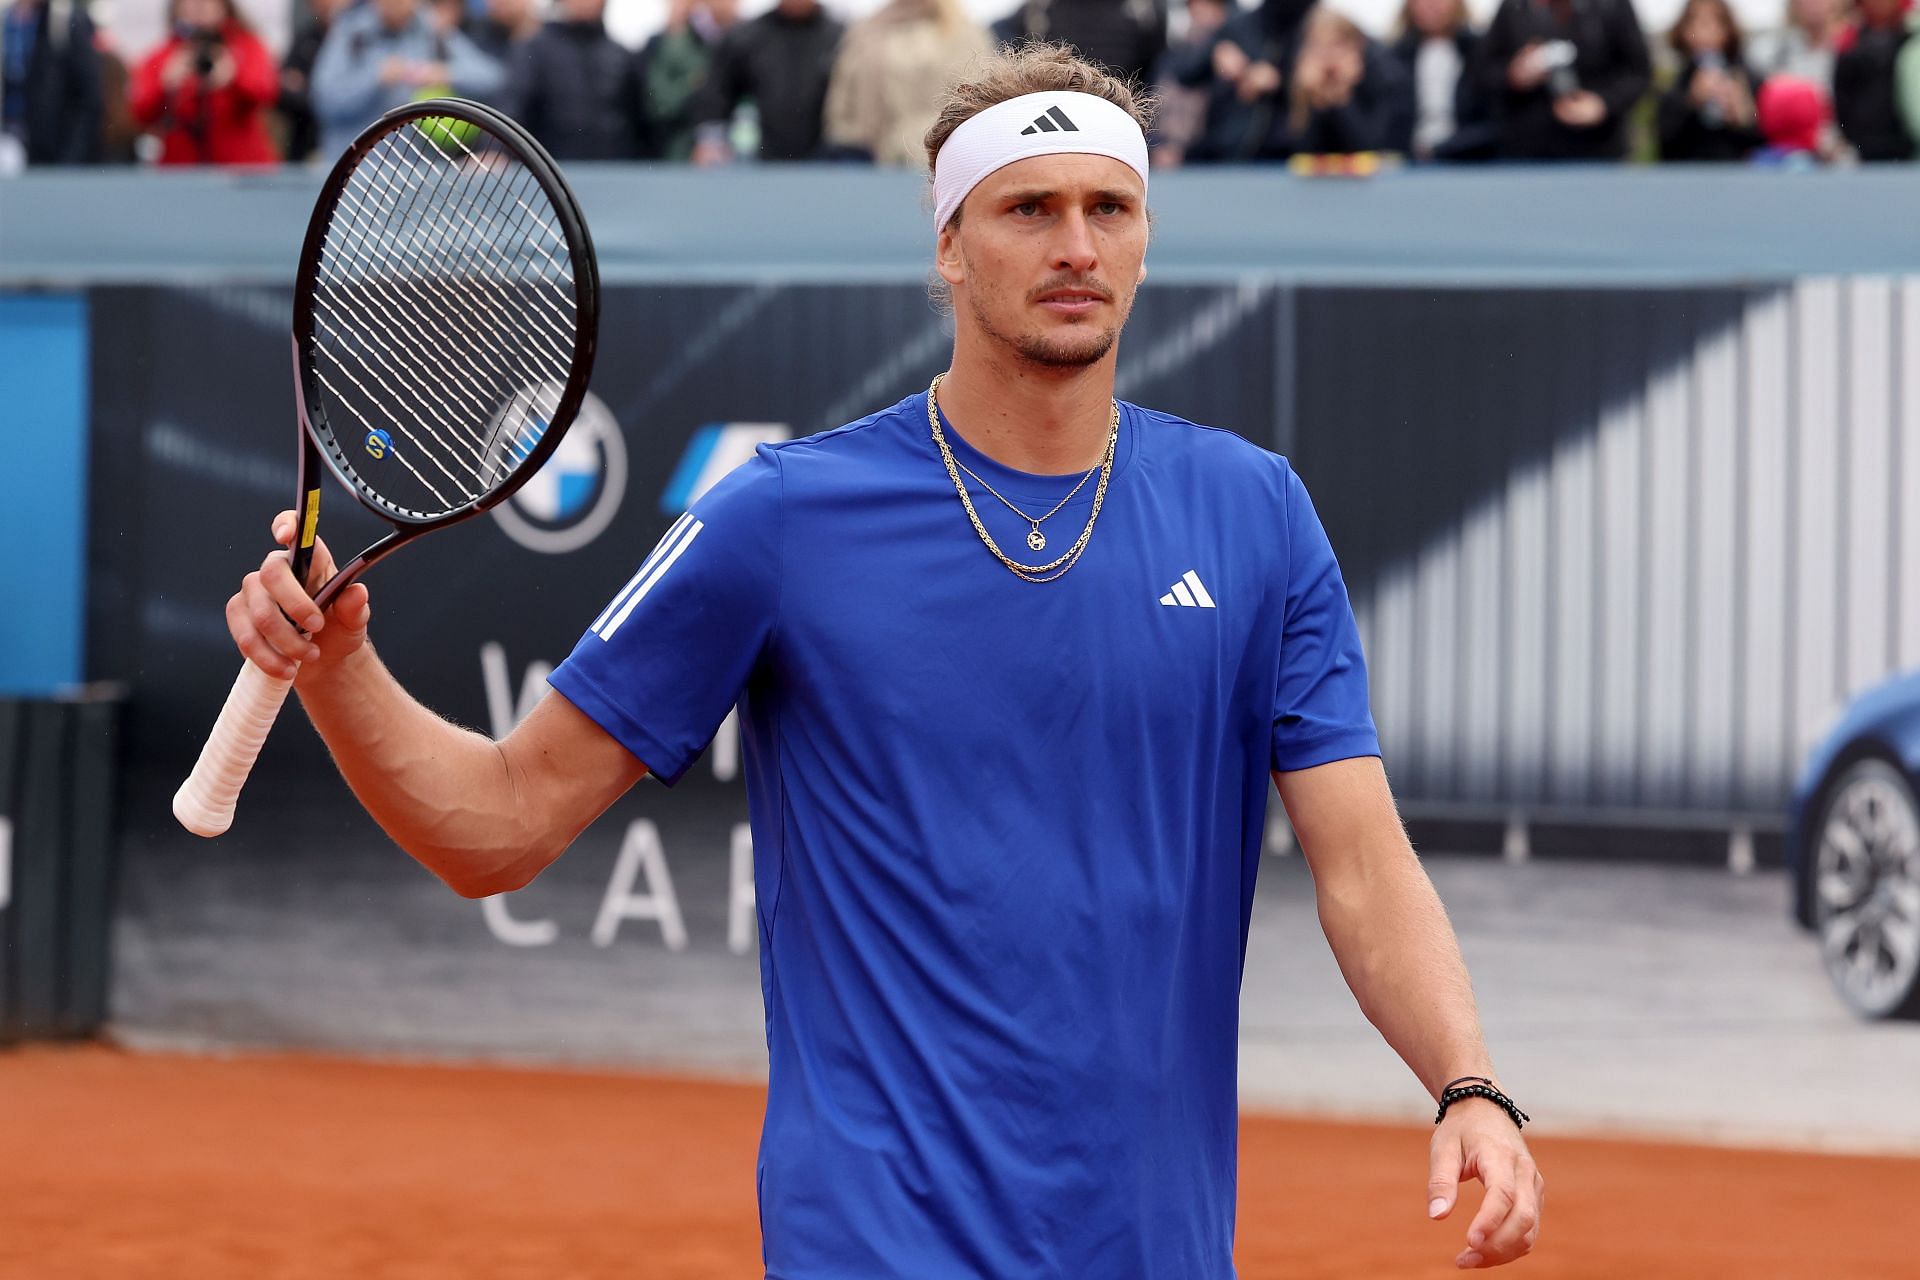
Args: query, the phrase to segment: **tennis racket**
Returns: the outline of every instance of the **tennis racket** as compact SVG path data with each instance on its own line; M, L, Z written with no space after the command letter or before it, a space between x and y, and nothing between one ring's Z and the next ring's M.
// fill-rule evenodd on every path
M596 261L586 224L554 161L525 129L498 111L460 99L433 99L391 110L360 135L331 170L311 216L297 271L292 334L299 454L291 571L304 585L311 567L324 466L364 506L394 526L322 585L314 600L322 611L369 567L416 537L485 512L507 498L548 459L585 396L596 345L599 293ZM186 829L206 837L228 828L237 798L292 684L247 662L242 669L190 775L175 794L173 812Z

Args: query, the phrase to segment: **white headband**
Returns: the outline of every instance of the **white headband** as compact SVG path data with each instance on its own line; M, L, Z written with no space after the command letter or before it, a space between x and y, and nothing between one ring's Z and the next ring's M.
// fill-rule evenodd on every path
M984 109L957 127L936 155L934 229L938 234L967 196L985 177L1009 164L1032 157L1070 153L1108 156L1132 167L1144 185L1148 177L1148 148L1141 127L1127 111L1102 97L1078 92L1048 91L1020 96Z

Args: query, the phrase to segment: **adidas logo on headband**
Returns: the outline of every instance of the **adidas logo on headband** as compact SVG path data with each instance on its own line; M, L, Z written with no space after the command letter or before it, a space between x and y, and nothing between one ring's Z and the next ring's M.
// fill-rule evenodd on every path
M1026 128L1021 131L1022 136L1040 133L1068 131L1079 131L1078 126L1056 105L1038 117Z

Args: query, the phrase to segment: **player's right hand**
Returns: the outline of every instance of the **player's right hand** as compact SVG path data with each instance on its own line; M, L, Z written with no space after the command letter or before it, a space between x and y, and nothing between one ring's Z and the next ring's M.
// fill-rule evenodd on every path
M315 544L308 584L296 583L289 564L290 553L284 549L267 554L259 570L246 575L238 592L227 602L226 615L230 632L243 655L268 674L283 678L320 673L360 648L364 644L370 613L366 586L355 582L339 594L323 618L308 591L329 579L335 571L334 561L323 539ZM295 531L295 512L283 510L272 522L273 539L284 548L291 546Z

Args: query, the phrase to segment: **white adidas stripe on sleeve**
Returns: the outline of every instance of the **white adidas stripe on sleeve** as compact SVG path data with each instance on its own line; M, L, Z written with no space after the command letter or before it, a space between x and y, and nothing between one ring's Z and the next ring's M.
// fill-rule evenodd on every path
M653 566L661 555L678 537L681 531L692 518L690 514L683 514L666 532L633 575L620 589L602 612L589 627L589 631L597 634L599 630Z
M636 607L688 549L705 526L702 521L695 520L687 524L674 545L655 565L598 633L603 642L610 640Z

